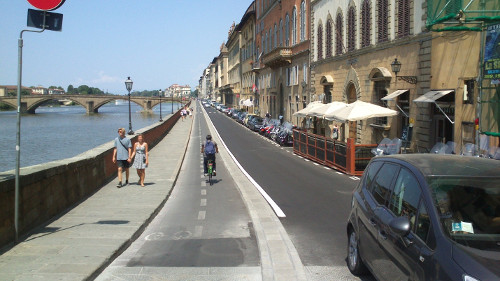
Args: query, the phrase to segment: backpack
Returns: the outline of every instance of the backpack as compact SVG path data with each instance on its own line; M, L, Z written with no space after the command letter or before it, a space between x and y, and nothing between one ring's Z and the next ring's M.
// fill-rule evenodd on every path
M215 154L216 152L215 147L215 143L212 141L208 142L208 140L205 144L205 154Z

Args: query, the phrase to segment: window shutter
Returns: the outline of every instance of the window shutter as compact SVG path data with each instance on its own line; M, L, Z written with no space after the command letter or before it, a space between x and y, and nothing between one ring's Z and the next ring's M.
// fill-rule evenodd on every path
M316 59L320 60L323 59L323 30L321 23L318 27L317 36L317 42L318 58Z
M388 40L388 0L378 0L378 41L380 42L384 42Z
M335 54L337 55L341 55L343 52L343 22L342 15L340 14L338 14L336 18L336 47Z
M326 45L325 43L326 49L326 58L328 58L332 56L332 23L331 19L328 19L326 26Z
M352 51L355 50L356 40L355 41L356 35L356 28L355 11L354 7L350 7L348 13L348 51Z
M362 31L361 29L362 38L361 47L367 47L371 45L371 10L370 1L368 0L364 0L362 7L362 27L361 25Z

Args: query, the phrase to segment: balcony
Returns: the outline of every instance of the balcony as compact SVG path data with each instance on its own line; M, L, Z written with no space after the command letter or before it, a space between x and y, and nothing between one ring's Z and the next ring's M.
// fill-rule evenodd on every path
M292 49L288 47L278 47L263 56L262 60L265 65L271 67L271 68L275 68L288 65L291 63L292 53Z

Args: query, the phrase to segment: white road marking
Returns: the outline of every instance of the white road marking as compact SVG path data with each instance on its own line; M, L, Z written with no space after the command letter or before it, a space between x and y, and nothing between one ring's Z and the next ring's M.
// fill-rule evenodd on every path
M336 173L340 175L343 175L343 173L337 171Z
M202 200L201 198L200 205L202 207L208 206L207 205L207 199L203 198Z
M360 178L355 176L352 176L348 178L351 178L349 179L356 180L360 180Z
M314 162L313 164L317 166L319 166L319 164Z
M324 169L329 170L332 168L326 167L324 167Z
M223 146L225 147L228 153L235 163L239 168L242 172L257 189L271 206L278 217L287 217L281 209L274 201L263 189L248 173L241 165L234 156L229 149L223 140L219 133L215 127L212 122L210 118L206 121L209 121L212 125Z
M206 189L202 189L201 191L201 195L203 196L207 195Z
M203 226L195 226L195 231L193 235L194 237L198 237L198 238L202 236L203 228Z
M206 181L202 181L201 184L202 187L206 187Z
M199 211L198 218L198 220L205 220L206 215L206 211Z

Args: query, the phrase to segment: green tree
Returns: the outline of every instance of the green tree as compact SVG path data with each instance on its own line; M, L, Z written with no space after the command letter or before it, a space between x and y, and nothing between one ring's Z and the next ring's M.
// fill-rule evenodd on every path
M66 92L69 94L74 94L75 89L74 89L73 85L69 85Z

